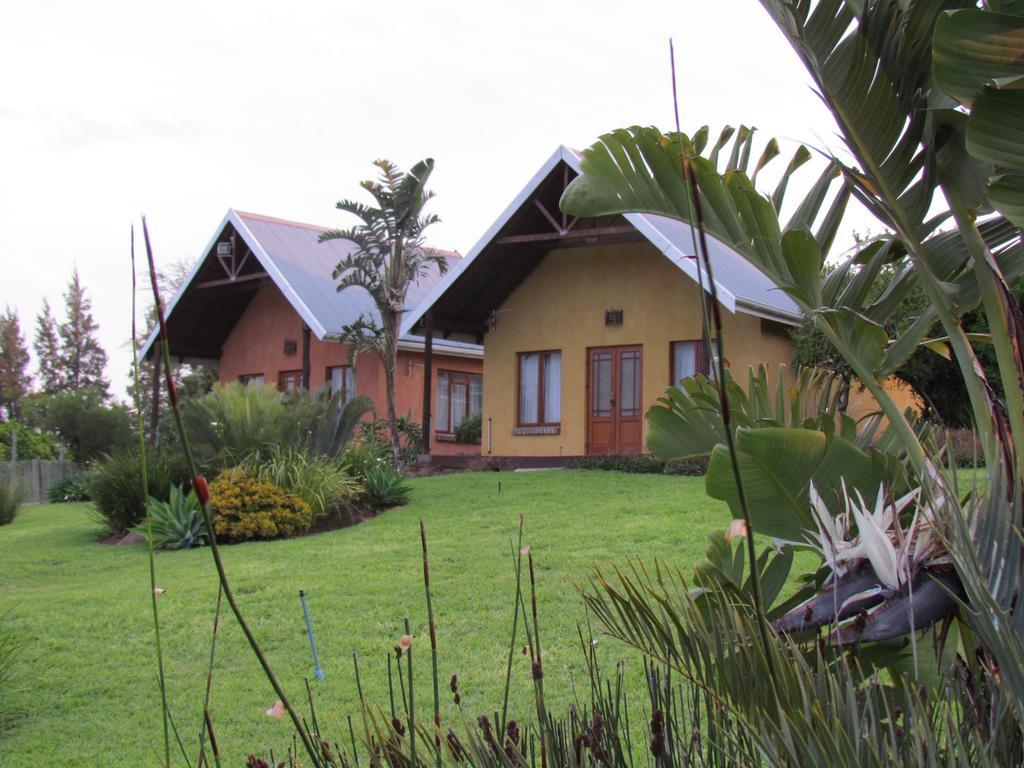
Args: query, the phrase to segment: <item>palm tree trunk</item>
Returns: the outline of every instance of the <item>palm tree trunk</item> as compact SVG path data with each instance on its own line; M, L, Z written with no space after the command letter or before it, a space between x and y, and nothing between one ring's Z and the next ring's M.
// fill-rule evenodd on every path
M386 393L387 415L392 444L392 450L396 468L399 472L403 471L400 447L400 440L395 403L395 373L397 365L398 319L388 312L383 319L386 339L385 344L386 353L384 361L384 368L386 387Z

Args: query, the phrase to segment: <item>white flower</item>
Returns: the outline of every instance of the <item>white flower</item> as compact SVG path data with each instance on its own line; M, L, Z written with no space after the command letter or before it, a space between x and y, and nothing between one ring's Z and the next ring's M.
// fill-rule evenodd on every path
M855 502L850 507L858 527L859 541L865 555L882 584L892 589L898 589L901 582L900 559L886 529L877 518Z

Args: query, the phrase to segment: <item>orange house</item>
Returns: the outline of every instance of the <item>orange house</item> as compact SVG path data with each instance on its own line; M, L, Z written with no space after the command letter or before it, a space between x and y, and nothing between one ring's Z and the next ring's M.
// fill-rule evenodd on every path
M385 410L385 382L381 362L374 352L362 352L351 365L348 346L337 342L343 327L363 316L380 320L372 299L362 288L350 287L338 293L331 271L354 246L349 241L333 240L320 243L318 237L326 228L229 209L196 266L168 305L167 320L171 356L181 361L216 365L221 384L235 381L276 386L282 391L317 390L326 385L347 399L361 394L370 397L381 415ZM400 338L396 383L396 409L422 424L430 423L430 453L445 455L480 454L479 446L455 443L455 429L464 418L481 413L483 392L482 347L477 343L435 338L426 350L423 337L406 333ZM409 289L406 307L410 311L436 286L441 276L434 270ZM147 341L140 354L148 358L155 349L155 333ZM451 267L462 258L455 252L443 252ZM429 370L430 388L423 386Z

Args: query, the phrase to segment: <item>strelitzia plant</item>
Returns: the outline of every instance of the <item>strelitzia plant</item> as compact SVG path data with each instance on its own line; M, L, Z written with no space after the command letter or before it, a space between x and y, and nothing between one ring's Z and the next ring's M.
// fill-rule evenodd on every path
M890 500L880 486L873 507L868 506L859 492L852 496L844 492L842 500L843 512L833 515L812 484L810 495L816 530L806 532L804 544L820 554L828 571L821 592L772 623L777 632L802 633L855 618L850 624L837 628L830 638L836 644L887 640L928 627L953 613L962 588L935 525L934 504L917 504L907 527L902 526L903 512L920 499L920 489L914 489L897 500Z
M765 168L780 151L773 140L758 155L750 128L726 129L714 142L705 126L691 135L634 126L607 134L582 154L581 174L562 195L562 211L581 217L639 212L670 217L694 227L694 253L708 286L714 285L704 239L716 238L774 281L809 317L877 402L887 424L878 445L856 444L845 428L740 428L712 449L706 487L756 534L798 541L809 531L832 539L818 548L826 564L814 578L819 596L788 617L794 627L840 623L830 639L875 660L891 652L869 641L903 635L913 649L916 629L957 610L963 623L955 668L964 674L961 706L990 713L1012 743L997 761L1019 764L1024 706L1024 609L1021 599L1024 454L1024 316L1007 283L1024 272L1020 227L1024 222L1024 5L1006 1L762 0L762 5L791 44L836 123L843 150L822 153L828 163L806 197L784 216L787 182L813 153L799 147L772 191L759 191ZM959 366L991 482L966 494L955 493L955 480L933 471L940 454L886 390L884 381L921 345L940 350ZM749 679L732 658L720 658L713 672L680 664L681 671L743 709L766 742L821 746L821 690L788 699L784 682L800 663L779 648L780 631L766 639L761 629L767 608L754 593L753 633L733 635L736 655L763 654L771 689L754 705L730 696L731 678ZM709 638L693 610L674 612L670 631L657 617L665 605L657 584L641 580L624 594L602 580L589 599L611 632L656 657L670 659L712 653L693 649ZM884 232L822 272L846 206L853 198L877 218ZM650 447L671 445L686 416L672 402L650 418ZM828 691L852 698L884 695L879 682L828 672ZM968 757L952 758L962 733L951 717L941 738L948 764L992 763L994 752L972 747ZM929 303L913 324L895 331L888 321L896 307L918 287ZM863 754L832 752L825 758L800 750L785 755L784 764L870 764ZM974 349L979 342L993 345L1003 396L997 398ZM980 306L990 325L985 339L966 335L959 318ZM891 741L882 763L918 764L922 755ZM948 676L925 706L939 708L955 686ZM730 410L729 392L719 387L718 409L724 426ZM872 290L883 267L898 275L882 292ZM916 491L900 514L884 498L902 499ZM907 727L924 734L932 726L916 717ZM883 489L881 508L864 503Z

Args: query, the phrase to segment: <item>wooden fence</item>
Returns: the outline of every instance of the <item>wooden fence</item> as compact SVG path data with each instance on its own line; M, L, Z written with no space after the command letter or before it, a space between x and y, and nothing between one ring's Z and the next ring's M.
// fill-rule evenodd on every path
M0 462L0 482L23 490L25 503L45 503L47 499L47 492L52 485L79 472L77 467L72 461L31 459L25 460Z

